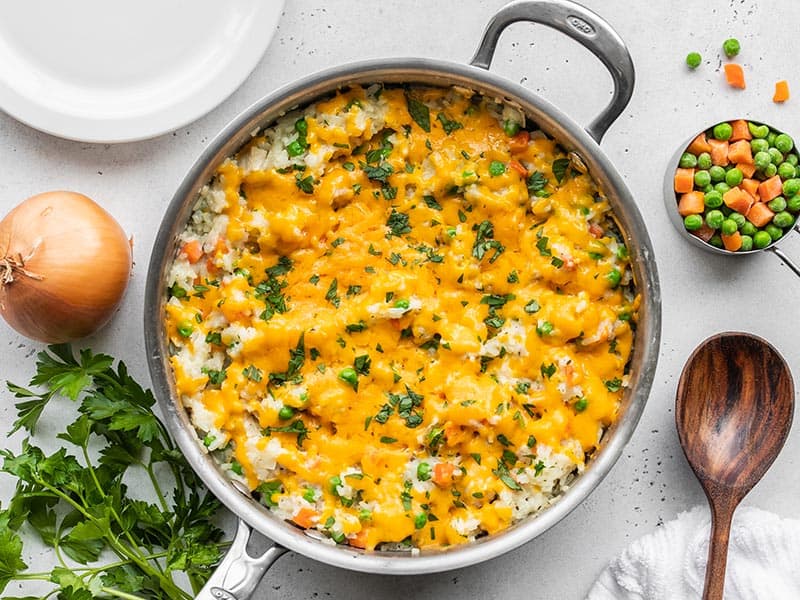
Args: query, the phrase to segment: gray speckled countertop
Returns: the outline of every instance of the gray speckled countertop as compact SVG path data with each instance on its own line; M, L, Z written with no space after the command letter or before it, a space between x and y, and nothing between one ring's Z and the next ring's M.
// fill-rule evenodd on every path
M280 559L265 577L257 598L354 600L363 598L512 599L570 600L583 598L601 568L630 542L705 499L678 446L673 414L675 386L682 364L697 342L718 331L736 329L753 332L770 340L793 366L800 363L797 311L800 282L775 256L764 254L738 260L713 256L687 245L667 221L662 198L662 180L668 158L691 133L718 120L739 116L754 116L800 137L799 96L782 106L771 103L774 82L785 77L800 95L796 64L797 38L785 32L786 43L777 43L775 13L783 24L800 22L800 3L789 1L719 0L697 3L585 0L585 4L607 17L629 46L639 77L631 103L601 145L626 180L650 228L662 282L664 325L660 361L650 400L635 435L617 465L596 491L566 519L536 540L500 558L464 570L427 576L403 577L372 576L340 570L291 554ZM503 0L443 0L433 3L392 0L379 2L288 0L277 34L263 59L243 86L213 112L189 126L150 141L110 146L68 142L45 135L0 115L0 215L31 194L51 189L76 189L105 205L135 238L135 277L120 311L109 326L86 344L124 359L137 377L147 382L141 323L147 261L162 211L187 169L213 136L235 115L264 94L309 72L357 59L416 55L464 62L469 59L487 21ZM585 49L540 26L516 24L502 37L493 70L551 100L580 123L588 123L610 96L610 77ZM800 433L795 431L770 472L744 502L789 517L798 514ZM23 383L29 377L39 345L23 339L0 321L0 378ZM740 38L748 88L741 92L726 87L721 76L720 45L730 34ZM0 431L6 431L15 417L9 394L0 390ZM690 74L682 60L693 49L705 55L701 69ZM800 260L800 236L794 235L781 246ZM47 558L31 543L25 556L33 565ZM0 475L0 500L6 501L10 493L9 479ZM19 597L35 591L13 585L5 593ZM19 436L5 442L16 446Z

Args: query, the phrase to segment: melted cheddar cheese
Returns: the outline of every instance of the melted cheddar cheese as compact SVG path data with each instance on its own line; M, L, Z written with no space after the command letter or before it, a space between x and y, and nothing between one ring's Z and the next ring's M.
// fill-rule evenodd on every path
M176 386L207 448L280 517L319 531L336 542L369 549L398 543L417 548L458 544L497 531L548 506L580 471L618 412L637 314L626 251L612 223L608 204L585 169L513 108L460 89L418 88L410 89L355 87L281 119L220 166L213 180L202 190L173 266L165 324L174 352L172 358Z

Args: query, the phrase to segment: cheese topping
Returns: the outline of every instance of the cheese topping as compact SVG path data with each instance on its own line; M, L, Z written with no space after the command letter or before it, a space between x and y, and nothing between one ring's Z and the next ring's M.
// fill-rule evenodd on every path
M569 485L618 413L637 311L626 250L610 218L610 207L592 180L554 141L525 123L520 111L462 89L354 87L280 120L220 166L213 180L202 190L172 268L165 323L174 352L171 358L177 389L206 447L280 517L324 533L331 540L364 548L448 546L493 533L548 506Z

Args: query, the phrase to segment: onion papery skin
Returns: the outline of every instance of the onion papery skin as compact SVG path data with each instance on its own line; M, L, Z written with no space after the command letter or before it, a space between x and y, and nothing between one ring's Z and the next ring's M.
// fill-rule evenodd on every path
M107 323L119 305L129 282L132 265L131 245L124 231L112 216L88 197L74 192L56 191L33 196L12 210L0 223L0 313L10 326L24 336L47 343L63 343L91 335Z

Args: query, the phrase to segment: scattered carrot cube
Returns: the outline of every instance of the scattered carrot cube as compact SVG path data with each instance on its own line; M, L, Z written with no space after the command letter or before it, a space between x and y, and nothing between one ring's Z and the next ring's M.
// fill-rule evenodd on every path
M734 163L753 164L753 159L750 142L746 140L739 140L729 145L727 156L730 161Z
M723 194L723 203L731 209L744 215L748 212L753 202L753 198L745 191L739 187L734 187Z
M739 231L735 231L733 234L729 235L722 234L721 236L724 247L726 250L735 252L741 248L742 244L742 237Z
M747 220L751 222L755 226L760 228L765 226L772 221L775 213L763 202L755 202L750 208L746 215Z
M695 170L691 168L677 168L674 180L674 188L677 193L687 193L692 191L694 186L694 176Z
M516 160L511 160L509 163L509 167L517 172L524 178L528 176L528 171L523 164Z
M530 133L526 130L522 130L515 134L509 141L509 148L511 152L521 152L525 150L528 146L530 139Z
M783 188L783 183L779 175L774 175L774 176L764 181L759 185L758 190L759 197L763 202L767 202L782 194Z
M758 194L758 188L761 182L759 180L748 178L752 176L744 174L747 178L745 178L740 185L740 186L755 199Z
M730 162L728 157L729 143L726 141L712 139L707 141L711 148L711 153L712 164L720 166L727 166Z
M303 528L307 529L313 526L317 513L313 509L306 507L302 507L298 512L292 519L294 523Z
M715 230L709 227L707 224L703 223L703 225L698 229L689 232L707 243L715 233Z
M696 155L706 152L710 153L711 147L708 142L706 136L705 132L698 135L690 144L687 149L687 152Z
M773 97L773 101L777 103L781 103L786 101L790 98L790 94L787 80L782 80L775 83L775 92Z
M749 178L752 177L756 170L754 163L745 164L747 163L737 163L736 166L742 173L745 178Z
M693 214L702 214L705 207L703 192L697 191L691 191L682 195L678 205L678 211L680 215L684 217Z
M746 86L743 69L740 64L733 63L728 63L724 65L724 70L727 83L732 87L745 90Z
M433 471L433 482L440 487L444 487L449 486L452 482L452 476L455 470L455 466L453 464L445 462L440 462L435 465Z
M749 130L748 124L746 120L740 119L739 120L735 120L730 123L732 127L732 134L729 141L733 142L741 140L751 140L752 136Z
M186 256L189 263L194 264L198 262L203 255L202 246L198 240L193 240L188 242L182 247L182 251Z

